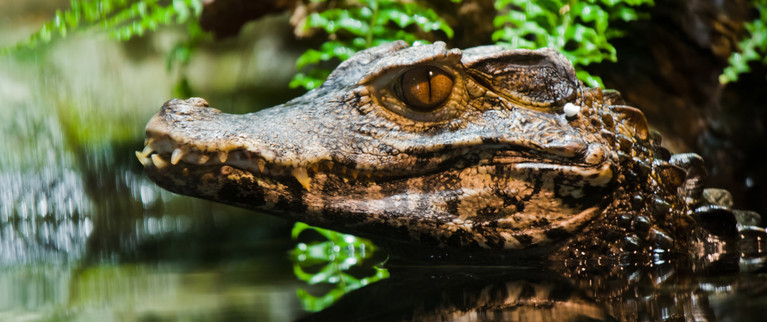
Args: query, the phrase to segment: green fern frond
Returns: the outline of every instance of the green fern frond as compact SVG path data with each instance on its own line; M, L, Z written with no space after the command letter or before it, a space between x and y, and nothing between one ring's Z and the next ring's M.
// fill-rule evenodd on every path
M740 51L733 53L729 59L729 65L723 71L719 78L720 84L725 84L739 80L739 75L750 72L749 63L760 63L767 66L767 0L754 0L754 6L758 12L758 17L754 20L745 24L744 28L748 34L738 44Z
M30 49L68 35L73 32L80 32L95 29L106 33L112 38L124 41L136 36L140 36L149 31L155 30L158 26L191 23L195 23L202 11L202 0L172 0L168 1L148 0L71 0L69 10L56 11L54 18L42 26L39 31L32 35L29 40L8 48L4 48L2 52L7 53L23 49Z
M606 60L617 61L617 50L610 44L609 39L622 35L621 33L609 29L610 22L618 20L630 21L646 17L635 8L644 5L654 5L653 0L541 0L537 1L525 0L497 0L494 5L498 13L493 22L496 28L491 38L498 43L515 48L535 49L545 47L553 48L563 53L577 68ZM603 86L600 78L580 69L577 76L583 81L592 86Z
M422 40L421 36L409 30L417 29L425 33L440 32L451 39L454 32L446 22L434 11L417 2L405 2L393 0L359 0L340 3L338 7L312 14L304 21L304 29L316 28L323 30L327 33L330 40L326 42L317 50L311 49L302 54L297 61L298 69L315 66L305 73L298 73L289 84L291 88L302 87L306 89L312 89L320 86L331 70L315 67L320 63L333 60L343 61L358 51L396 40L404 40L410 43Z

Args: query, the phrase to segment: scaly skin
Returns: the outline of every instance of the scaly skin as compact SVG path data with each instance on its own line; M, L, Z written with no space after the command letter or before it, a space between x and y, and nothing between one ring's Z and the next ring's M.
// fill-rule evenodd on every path
M692 207L701 204L701 182L705 169L697 155L672 155L660 145L660 136L649 130L644 115L636 108L625 106L618 93L585 87L576 79L572 64L553 50L506 50L492 46L448 50L443 43L410 47L400 41L359 52L339 66L321 87L279 106L244 115L224 114L200 98L168 101L147 125L147 148L137 154L150 177L167 190L262 211L322 227L371 238L397 251L421 254L447 253L464 260L487 254L494 259L532 257L559 259L573 259L595 254L612 258L624 254L649 254L654 250L684 252L694 222ZM408 102L405 75L424 66L441 69L452 81L444 100L425 110ZM428 100L440 95L437 87L427 87Z

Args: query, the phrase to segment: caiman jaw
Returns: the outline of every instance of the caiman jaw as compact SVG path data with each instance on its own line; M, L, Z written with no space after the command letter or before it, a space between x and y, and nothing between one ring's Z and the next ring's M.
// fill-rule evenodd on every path
M459 146L452 151L442 150L430 151L431 154L442 155L454 154L459 159L465 157L469 151L484 158L477 164L466 164L462 160L432 169L406 169L400 168L393 170L362 169L345 165L328 159L302 160L294 160L290 163L284 162L276 162L267 158L269 151L253 151L241 146L219 142L207 145L190 137L184 136L184 130L169 128L183 122L167 121L168 114L174 113L182 116L193 112L210 111L217 114L218 110L211 108L205 100L200 98L192 98L186 101L174 100L168 102L160 112L151 119L147 126L145 145L143 151L136 151L136 157L146 167L151 164L157 171L162 171L167 167L182 167L183 173L209 171L200 175L211 175L210 168L220 168L222 172L229 172L227 167L248 171L254 175L275 178L293 177L307 191L312 190L312 178L319 173L348 180L370 180L415 177L431 174L448 169L474 167L486 165L500 166L511 165L516 169L547 170L561 171L586 178L594 185L604 185L612 179L613 171L605 161L603 148L594 144L587 148L567 146L543 149L527 146L523 143L506 144L513 150L522 150L510 156L490 149L486 151L478 150L474 143L468 142L463 148ZM548 155L543 159L549 159L551 163L540 163L542 155ZM582 161L573 163L571 159L579 159ZM536 153L537 157L524 154Z

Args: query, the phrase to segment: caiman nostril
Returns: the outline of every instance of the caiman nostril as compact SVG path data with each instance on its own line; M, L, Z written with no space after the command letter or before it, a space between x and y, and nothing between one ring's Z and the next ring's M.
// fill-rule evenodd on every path
M203 107L209 107L209 104L205 99L197 97L193 97L188 99L187 98L187 102L192 105Z
M209 104L206 100L197 97L193 97L186 100L172 99L166 102L162 107L161 114L191 115L203 110L209 109ZM211 109L217 111L217 109Z

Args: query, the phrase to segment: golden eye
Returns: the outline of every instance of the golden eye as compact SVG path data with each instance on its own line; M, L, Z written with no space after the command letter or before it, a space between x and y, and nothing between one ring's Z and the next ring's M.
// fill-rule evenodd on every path
M453 85L453 80L447 73L440 69L432 66L424 66L411 69L401 75L400 82L400 87L403 101L416 111L421 112L428 112L433 110L440 106L450 95Z

